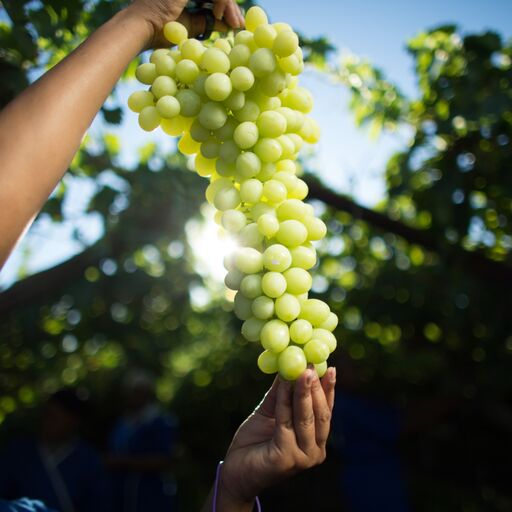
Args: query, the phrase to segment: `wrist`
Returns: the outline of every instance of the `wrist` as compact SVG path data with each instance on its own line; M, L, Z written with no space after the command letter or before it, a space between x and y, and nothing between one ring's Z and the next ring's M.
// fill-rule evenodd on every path
M230 477L229 472L225 472L223 463L220 469L220 474L218 482L217 509L220 512L245 512L245 511L249 512L253 510L254 503L256 499L255 495L243 493L241 489L239 489L237 483Z
M156 26L144 10L140 8L135 4L132 3L114 15L114 19L122 23L126 23L133 35L140 39L140 50L142 51L151 48L156 37Z

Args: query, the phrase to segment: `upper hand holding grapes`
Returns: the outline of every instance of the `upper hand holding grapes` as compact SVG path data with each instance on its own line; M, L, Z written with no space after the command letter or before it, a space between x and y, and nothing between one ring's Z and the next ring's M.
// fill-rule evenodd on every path
M148 47L154 47L167 46L168 42L163 37L163 27L167 22L175 20L183 24L188 29L190 36L196 36L204 32L205 26L205 18L202 14L193 15L184 10L188 0L134 0L128 9L135 13L139 17L148 23L149 31ZM215 30L223 31L227 30L228 26L234 29L243 27L244 19L238 6L234 0L215 0L213 12L216 19Z

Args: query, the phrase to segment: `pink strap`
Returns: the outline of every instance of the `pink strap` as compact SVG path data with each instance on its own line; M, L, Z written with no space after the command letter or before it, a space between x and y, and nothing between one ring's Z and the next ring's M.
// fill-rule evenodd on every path
M221 467L224 461L220 461L217 467L214 487L213 506L213 512L217 512L217 500L218 490L220 475ZM255 500L257 511L260 512L262 511L260 502L258 497L256 497Z

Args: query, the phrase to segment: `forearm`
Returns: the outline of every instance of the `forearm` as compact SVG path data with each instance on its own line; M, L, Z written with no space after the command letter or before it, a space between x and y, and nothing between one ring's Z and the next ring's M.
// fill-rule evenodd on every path
M148 43L151 37L151 26L132 9L128 8L117 14L99 29L72 53L22 93L0 113L0 202L3 212L0 216L0 267L2 266L26 226L30 223L65 172L78 148L85 132L126 66Z

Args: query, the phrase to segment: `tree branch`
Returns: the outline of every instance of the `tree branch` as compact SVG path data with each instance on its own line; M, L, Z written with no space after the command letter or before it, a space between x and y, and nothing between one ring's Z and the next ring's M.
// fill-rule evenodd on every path
M355 218L360 219L383 231L394 233L411 243L416 244L439 254L445 264L449 266L455 262L463 264L469 270L476 273L485 278L490 278L497 283L502 284L504 280L512 280L512 267L504 263L489 259L481 253L474 251L467 251L456 245L448 245L443 239L433 237L430 232L410 227L383 214L359 205L347 197L338 194L328 189L315 179L308 176L306 180L309 188L309 197L317 199L334 208L352 214Z
M440 255L446 265L449 266L455 262L464 264L470 270L501 285L505 280L512 280L512 268L506 264L488 259L480 253L467 251L457 246L449 246L433 237L429 232L410 227L383 214L357 204L353 201L326 188L316 180L310 177L306 179L310 192L309 197L317 199L338 210L348 212L356 218L367 222L377 229L396 234L411 243L417 244ZM21 280L0 294L0 317L5 314L51 292L62 289L72 280L83 273L88 266L96 265L101 257L110 256L118 256L134 244L133 240L129 244L120 234L121 230L116 230L79 254L56 266ZM139 245L145 240L148 244L148 236L154 235L155 224L161 228L163 206L152 209L152 214L139 227L145 236L138 237L134 245Z
M117 259L145 244L152 243L164 233L168 236L181 234L184 223L176 223L176 219L183 219L197 211L203 194L204 181L188 171L179 171L172 176L173 182L172 189L168 192L159 182L172 180L170 176L162 176L158 173L148 173L153 186L160 191L159 201L152 204L150 208L140 208L138 198L134 198L132 204L121 214L117 224L95 243L82 252L55 266L22 279L0 294L0 318L14 310L23 307L32 301L56 294L66 289L70 282L82 277L85 270L90 266L97 266L101 258L109 257ZM146 186L149 191L149 181Z

